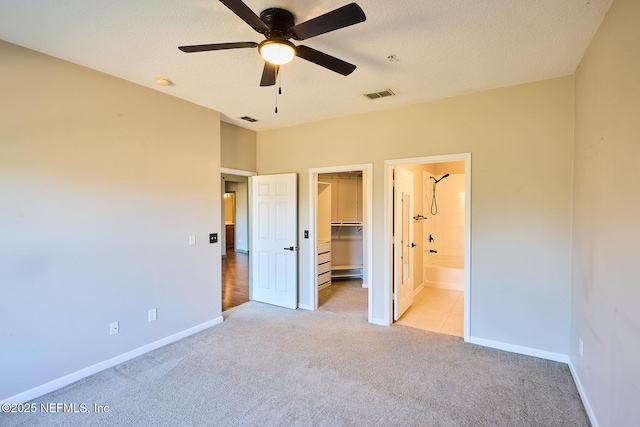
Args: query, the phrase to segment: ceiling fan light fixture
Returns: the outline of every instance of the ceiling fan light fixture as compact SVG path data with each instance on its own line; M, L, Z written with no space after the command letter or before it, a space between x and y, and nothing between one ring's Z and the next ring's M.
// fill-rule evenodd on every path
M292 43L285 39L266 39L258 47L259 52L265 61L275 65L282 65L291 61L294 57L296 53L295 47Z

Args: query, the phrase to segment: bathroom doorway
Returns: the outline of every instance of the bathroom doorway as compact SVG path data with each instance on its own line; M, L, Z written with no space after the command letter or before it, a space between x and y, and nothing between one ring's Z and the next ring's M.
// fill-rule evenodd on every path
M389 266L391 274L390 293L390 318L397 318L396 324L462 337L468 340L470 333L470 180L470 154L459 154L398 160L385 162L387 180L389 184L387 198L390 207L389 218L397 217L401 211L403 197L398 197L398 183L394 184L399 172L410 171L413 176L413 186L409 199L413 200L410 216L412 228L400 221L387 221L389 236ZM413 295L403 300L412 300L408 309L405 303L397 304L395 300L401 293L400 278L405 277L409 256L411 260ZM412 234L408 237L403 226ZM403 312L393 311L402 307Z

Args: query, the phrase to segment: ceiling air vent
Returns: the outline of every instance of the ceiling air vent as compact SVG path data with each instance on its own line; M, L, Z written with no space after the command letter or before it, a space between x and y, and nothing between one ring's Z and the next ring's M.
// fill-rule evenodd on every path
M248 116L244 116L240 118L240 119L253 123L253 122L257 122L258 120Z
M389 89L387 89L387 90L365 94L363 95L366 97L371 100L386 97L396 95Z

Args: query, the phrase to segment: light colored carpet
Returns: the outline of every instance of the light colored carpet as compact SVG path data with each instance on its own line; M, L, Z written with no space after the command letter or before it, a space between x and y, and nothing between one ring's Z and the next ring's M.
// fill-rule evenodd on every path
M367 324L366 291L347 281L344 289L334 285L318 311L290 310L251 301L225 312L225 322L175 343L151 352L36 399L33 403L86 403L91 411L94 403L109 406L109 413L0 414L0 425L49 426L99 425L104 426L180 426L203 425L228 426L567 426L588 426L589 423L567 365L467 344L460 338L399 326L384 327ZM340 294L355 297L339 302Z

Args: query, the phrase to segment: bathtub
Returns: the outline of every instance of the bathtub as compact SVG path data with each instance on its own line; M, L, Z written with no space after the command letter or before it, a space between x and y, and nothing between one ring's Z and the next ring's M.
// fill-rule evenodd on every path
M435 255L428 260L424 267L424 274L425 286L460 291L464 291L464 258L456 256Z

